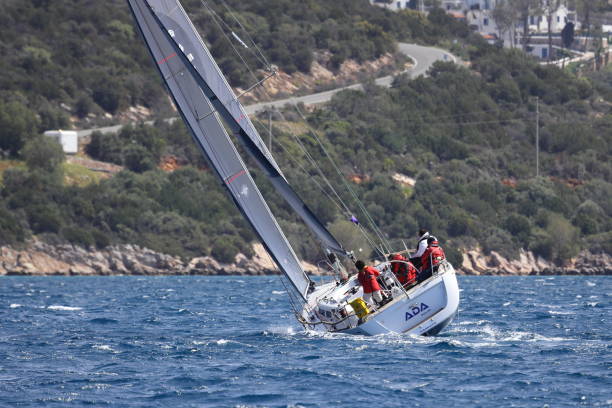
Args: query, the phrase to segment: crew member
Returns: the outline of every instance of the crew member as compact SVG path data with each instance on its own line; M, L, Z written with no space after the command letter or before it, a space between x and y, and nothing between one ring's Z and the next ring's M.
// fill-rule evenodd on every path
M377 278L380 274L378 270L370 266L366 266L364 262L360 260L356 260L355 265L359 272L358 275L358 280L362 286L364 294L363 298L366 303L371 303L372 298L378 305L383 299L381 291Z
M421 267L421 259L428 246L427 239L431 236L429 232L425 229L421 228L418 233L418 240L415 254L409 259L417 268Z
M427 249L423 254L421 258L421 270L418 276L418 281L419 283L427 279L432 276L433 272L437 269L441 261L445 259L445 255L436 238L434 237L429 237L427 241L428 245Z
M391 269L399 281L403 286L407 286L412 284L416 282L417 275L418 271L409 259L400 254L394 254L389 259L393 261L397 261L391 263Z

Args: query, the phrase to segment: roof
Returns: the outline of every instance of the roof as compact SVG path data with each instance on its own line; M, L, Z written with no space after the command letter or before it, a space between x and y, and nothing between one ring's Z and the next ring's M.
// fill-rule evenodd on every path
M447 13L452 17L458 19L464 19L466 18L465 14L461 12L451 11Z

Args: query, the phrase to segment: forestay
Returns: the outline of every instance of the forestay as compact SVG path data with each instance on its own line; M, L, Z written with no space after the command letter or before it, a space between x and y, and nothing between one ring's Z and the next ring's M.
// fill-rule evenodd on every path
M178 0L149 0L144 3L149 5L159 27L173 48L168 55L172 54L176 59L181 59L196 81L214 108L231 128L234 133L263 170L278 192L316 235L327 249L338 253L345 254L344 250L340 244L298 196L289 184L237 98L187 15Z
M179 3L171 0L128 0L132 12L159 71L194 138L230 193L238 207L250 223L277 264L303 298L305 298L309 287L310 281L302 269L298 259L269 209L221 122L215 107L207 95L210 89L204 89L200 80L195 77L193 67L203 67L202 61L211 57L203 47L200 39L188 19L174 20L171 16L179 15L186 17ZM168 28L163 29L153 10L164 20ZM271 157L266 157L275 169L276 165Z

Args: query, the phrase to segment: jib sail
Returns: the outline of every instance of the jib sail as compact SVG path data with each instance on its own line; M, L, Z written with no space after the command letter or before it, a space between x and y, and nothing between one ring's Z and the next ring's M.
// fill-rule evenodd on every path
M181 5L177 1L151 0L128 0L132 12L158 69L173 98L175 103L194 138L230 193L237 206L253 227L268 251L279 267L302 297L306 297L310 281L304 272L295 253L281 230L220 120L219 113L207 95L208 89L203 89L201 82L194 77L192 63L201 67L202 51L201 40L194 32L189 21L180 23L189 25L186 29L170 18L178 9L183 16ZM166 30L161 27L155 13L160 13L171 27ZM171 38L176 38L176 44Z
M162 34L171 47L169 54L182 61L187 71L191 74L214 109L225 121L258 164L265 172L277 191L315 234L327 249L342 254L346 253L340 244L305 204L289 184L237 98L178 0L148 0L139 2L148 7L151 14L157 23Z

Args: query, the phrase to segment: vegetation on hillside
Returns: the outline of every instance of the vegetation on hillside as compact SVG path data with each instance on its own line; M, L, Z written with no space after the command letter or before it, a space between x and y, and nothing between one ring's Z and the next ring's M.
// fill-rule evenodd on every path
M148 106L158 115L168 115L170 107L167 96L130 13L127 2L119 0L101 2L68 0L4 0L0 5L0 115L18 113L18 118L28 118L31 128L28 132L69 127L69 117L84 118L90 115L114 114L134 105ZM250 35L264 51L270 63L289 73L297 70L309 71L315 52L331 52L331 68L337 67L349 57L361 61L375 58L395 49L395 40L436 41L448 37L448 21L442 21L434 14L428 19L409 12L396 14L368 4L368 0L358 0L290 2L286 0L270 0L251 2L228 0L229 9L224 2L208 2L218 19L198 0L185 0L183 5L210 46L213 54L234 86L252 85L254 80L233 49L239 49L252 69L264 69L264 65L255 52L242 48L231 35L232 30L249 42ZM3 135L0 149L14 156L24 143L10 144ZM10 137L15 138L26 130L12 131Z
M348 181L388 239L411 238L420 226L429 227L442 241L453 261L460 261L459 249L477 247L515 257L519 248L527 248L544 257L562 262L582 248L612 252L612 170L610 158L612 120L609 70L580 79L555 67L544 67L520 52L500 49L473 38L465 26L440 11L430 13L427 19L410 12L390 15L357 2L306 2L304 6L275 0L276 11L259 4L232 4L274 63L299 65L298 51L289 44L305 40L307 50L342 48L333 55L360 58L351 51L355 39L375 54L379 38L381 47L396 36L441 41L457 37L464 40L457 45L473 63L470 69L438 62L426 78L398 77L390 90L365 83L365 91L343 91L327 106L308 114L306 119L344 174L340 177L303 124L290 126L279 120L273 150L289 179L315 212L349 249L369 249L347 217L355 214L367 228L368 222L343 184ZM37 135L40 130L65 124L67 111L58 105L62 100L85 115L93 111L116 111L129 104L162 101L165 97L140 40L135 37L123 2L91 3L91 10L74 7L71 1L8 1L0 4L0 22L13 18L28 35L9 34L0 37L0 66L7 75L0 77L0 149L7 157L23 159L27 166L5 169L0 186L0 244L15 244L35 235L50 242L70 242L101 247L120 241L186 257L209 254L228 262L239 251L248 254L255 235L231 203L180 121L127 127L117 134L94 134L86 152L95 158L123 165L128 169L109 179L91 183L66 183L60 146ZM255 178L298 253L314 261L322 255L303 225L255 169ZM317 174L307 163L295 137L309 149L351 210L343 213L316 186ZM157 169L161 156L174 155L184 167L170 174ZM276 31L282 30L291 57L285 61L274 55ZM536 102L539 106L540 177L535 177ZM210 16L193 1L185 4L202 26ZM416 178L415 188L399 184L390 177L397 172ZM365 38L348 34L368 24L378 27ZM76 44L56 53L51 45L74 38ZM325 27L336 27L327 34L312 35L307 26L325 32ZM226 60L221 45L212 46L222 62ZM299 16L310 23L303 26L289 24ZM287 120L301 121L300 116L287 112ZM80 48L86 57L69 54ZM11 44L17 44L18 52L10 52ZM249 79L238 69L234 75ZM215 44L213 30L208 40Z
M592 76L594 80L578 79L554 67L543 67L520 54L481 44L472 52L473 71L447 63L436 63L428 78L398 77L390 90L366 84L366 91L345 91L334 98L328 107L314 111L307 119L345 175L359 176L361 184L350 184L390 240L412 237L420 226L426 226L439 236L455 262L460 260L458 249L480 246L513 257L524 247L545 258L562 262L584 248L611 252L612 170L609 158L612 142L610 102L603 73ZM111 242L129 242L184 256L212 254L224 261L231 260L237 251L249 252L249 243L255 238L211 172L188 166L169 174L154 169L160 155L171 154L199 168L205 166L181 121L125 129L118 135L94 135L88 150L93 156L126 165L132 170L84 188L63 185L56 175L57 160L43 165L52 154L34 154L37 148L48 149L49 145L27 144L29 169L13 169L5 171L0 210L4 216L0 228L3 243L20 241L31 234L88 245L103 246ZM294 136L278 127L273 148L291 181L315 212L347 246L369 250L347 218L315 185L316 172L308 167ZM320 258L315 241L257 171L253 173L298 252L310 260ZM293 126L302 142L310 150L365 227L369 225L311 135L303 132L303 126ZM540 106L541 177L535 177L535 97ZM395 171L417 178L414 190L400 185L390 177Z

